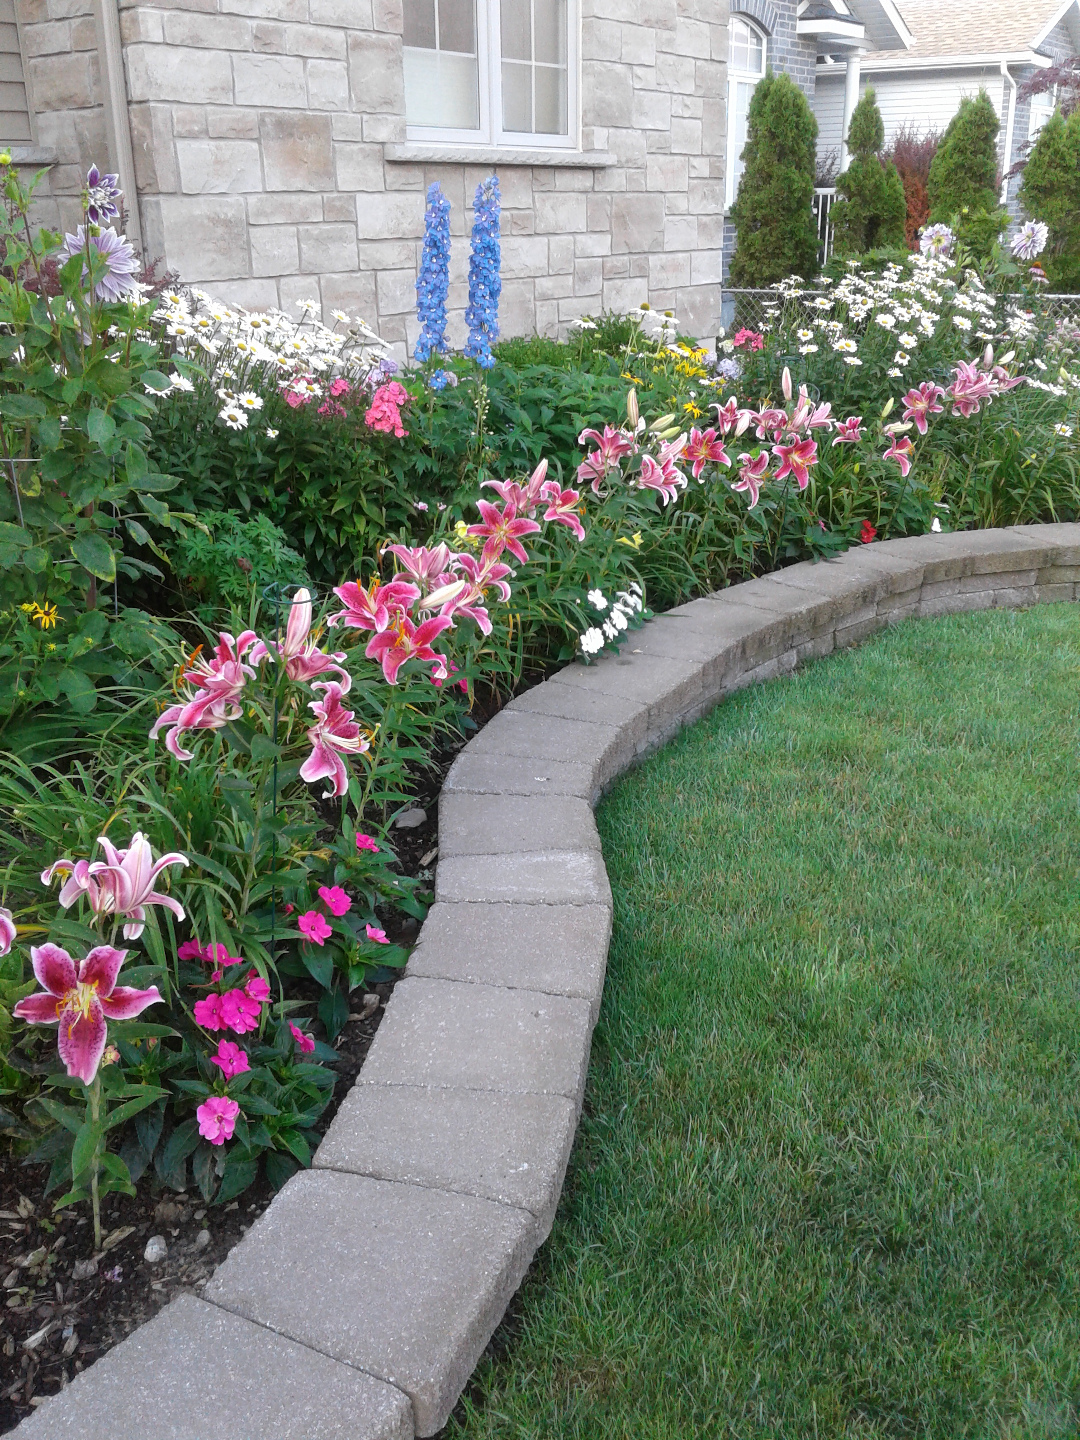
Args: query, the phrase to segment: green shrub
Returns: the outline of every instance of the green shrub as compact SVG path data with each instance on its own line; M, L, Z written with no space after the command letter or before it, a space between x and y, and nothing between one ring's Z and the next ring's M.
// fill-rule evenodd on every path
M234 511L202 513L200 519L205 529L193 528L175 544L172 567L179 582L195 601L197 612L209 618L217 608L231 605L246 611L253 593L259 595L268 585L308 585L309 579L303 558L287 544L285 533L263 512L246 519Z
M981 88L977 97L965 96L943 136L930 167L927 189L930 208L930 222L950 224L955 230L959 240L979 258L986 258L1007 223L1007 213L998 206L997 161L997 136L1001 124L986 90Z
M1024 170L1019 195L1020 204L1030 216L1047 224L1050 234L1048 246L1040 260L1054 291L1080 291L1080 110L1074 110L1066 121L1058 110L1040 131Z
M831 211L836 254L843 256L858 254L880 247L898 247L904 244L907 209L903 184L893 161L882 161L881 153L884 143L884 128L873 89L869 87L854 110L848 134L848 145L852 158L848 169L837 179L838 198Z
M817 273L818 238L812 207L815 177L815 142L819 128L804 94L787 75L774 76L770 68L755 89L748 112L748 140L743 152L745 167L731 217L737 229L736 251L731 261L731 280L738 286L765 287L793 273L807 278Z

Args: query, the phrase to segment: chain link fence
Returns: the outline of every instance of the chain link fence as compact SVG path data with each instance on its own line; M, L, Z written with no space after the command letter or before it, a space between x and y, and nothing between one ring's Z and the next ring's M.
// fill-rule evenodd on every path
M798 298L786 297L774 289L752 289L723 287L721 294L721 323L727 335L738 329L745 328L761 332L766 322L774 326L785 318L785 307L791 307L792 314L788 318L803 314L806 303L827 292L820 290L804 290ZM1036 314L1057 324L1069 324L1080 327L1080 294L1044 294L1036 297Z

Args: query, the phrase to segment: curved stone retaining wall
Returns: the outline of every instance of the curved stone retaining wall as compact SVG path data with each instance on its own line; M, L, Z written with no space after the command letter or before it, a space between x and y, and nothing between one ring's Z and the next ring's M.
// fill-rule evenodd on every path
M216 1273L202 1298L181 1297L18 1427L19 1440L410 1440L441 1428L553 1219L580 1109L604 977L612 901L592 809L614 778L736 689L773 677L904 618L1076 598L1080 572L1080 524L907 538L860 548L828 562L798 565L672 610L629 637L623 653L588 667L575 664L515 700L466 747L450 771L441 797L436 900L360 1075L308 1170L293 1177Z

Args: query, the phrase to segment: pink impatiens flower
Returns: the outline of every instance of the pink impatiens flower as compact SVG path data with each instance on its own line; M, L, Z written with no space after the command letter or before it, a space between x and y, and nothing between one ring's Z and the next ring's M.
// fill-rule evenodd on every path
M250 1063L246 1052L234 1042L223 1039L219 1042L217 1051L209 1057L210 1063L218 1066L226 1080L250 1069Z
M370 749L370 743L355 720L354 714L341 705L342 689L336 682L317 682L313 688L325 691L323 698L309 703L308 707L316 717L316 723L307 730L307 737L313 751L298 772L308 784L324 778L331 782L324 797L344 796L348 790L348 773L341 755L360 755ZM369 646L374 643L383 636L375 636Z
M301 1030L293 1023L289 1021L289 1028L298 1049L303 1053L312 1053L315 1048L315 1041L314 1037Z
M367 923L366 928L366 932L368 939L376 943L382 944L386 944L390 943L384 930Z
M318 890L319 897L333 915L339 917L345 914L351 909L352 901L342 887L338 886L331 887L321 886Z
M253 1001L260 1005L266 1002L270 997L270 987L267 981L254 970L250 970L243 992Z
M370 835L357 833L356 838L356 847L358 851L369 851L375 853L379 853L380 847Z
M261 1002L250 995L243 989L235 988L228 991L220 997L220 1015L225 1027L238 1034L243 1034L257 1029L260 1023L261 1009Z
M148 1006L162 999L156 987L143 990L115 985L117 977L128 952L104 945L93 948L77 966L67 951L52 943L31 948L32 967L43 990L17 1002L12 1014L32 1024L58 1024L58 1052L70 1076L90 1085L94 1079L106 1045L107 1019L124 1020L135 1018Z
M194 1003L193 1012L196 1023L203 1029L213 1032L227 1028L222 1012L222 997L218 992L213 992Z
M299 917L297 924L301 932L309 942L322 946L333 933L332 928L321 913L314 910L310 910Z
M136 832L127 848L117 850L107 836L99 836L98 842L107 857L103 862L72 861L66 858L58 860L41 873L41 883L47 886L57 873L68 876L58 895L60 905L67 909L81 894L86 896L94 914L109 914L129 919L123 931L125 939L136 939L143 932L147 905L162 905L182 921L186 914L178 901L153 889L156 878L169 866L190 864L187 856L173 851L154 862L151 846L142 833Z
M197 1108L196 1113L199 1124L199 1134L213 1145L220 1145L233 1136L240 1109L238 1102L227 1097L219 1096L211 1096Z

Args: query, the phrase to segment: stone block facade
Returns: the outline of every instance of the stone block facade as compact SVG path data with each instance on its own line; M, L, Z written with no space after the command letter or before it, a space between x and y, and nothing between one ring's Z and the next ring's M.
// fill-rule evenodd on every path
M676 312L683 327L704 337L715 333L720 310L727 35L727 0L581 0L581 153L542 151L534 164L521 152L449 150L406 143L400 0L119 0L123 77L144 248L187 281L244 307L292 309L304 297L363 317L404 354L416 338L415 289L427 186L437 180L452 204L451 341L462 344L473 192L494 170L502 186L503 290L500 317L503 334L558 333L580 315L650 303ZM56 152L51 191L66 224L77 219L79 188L88 163L108 155L102 113L103 83L89 0L16 0L32 51L30 75L42 144Z

